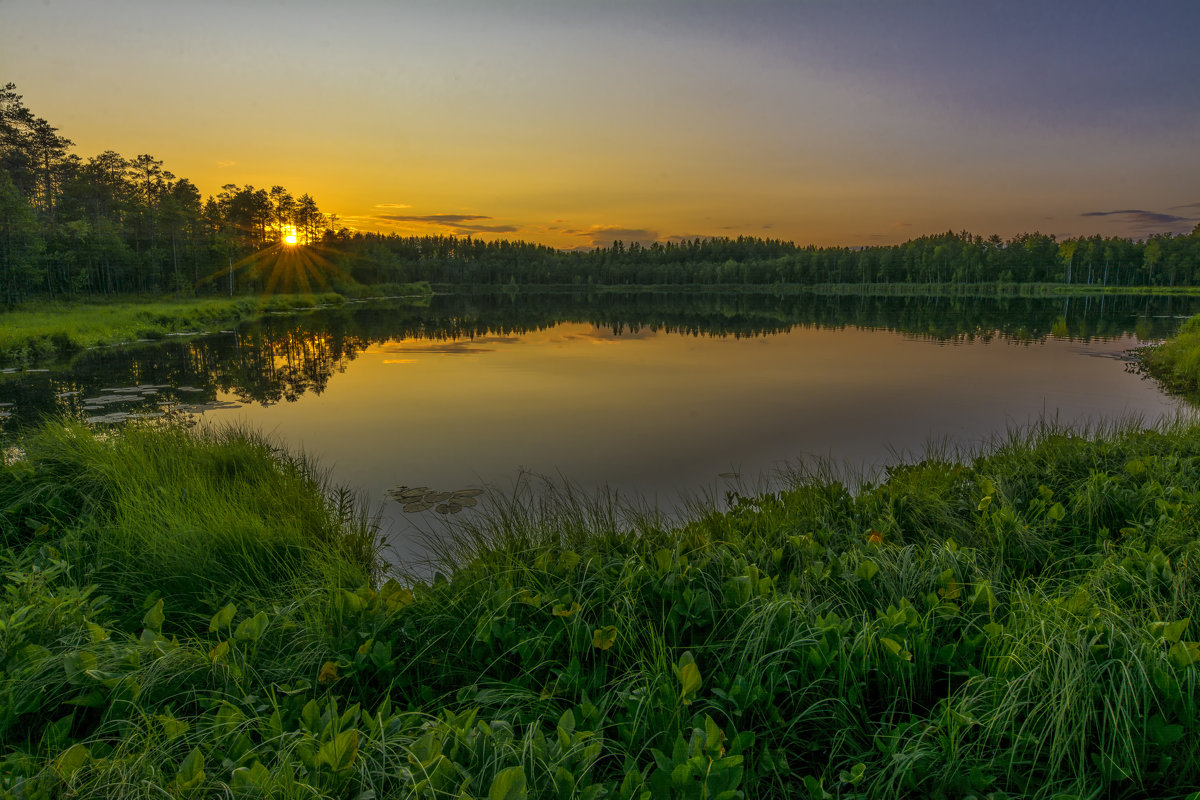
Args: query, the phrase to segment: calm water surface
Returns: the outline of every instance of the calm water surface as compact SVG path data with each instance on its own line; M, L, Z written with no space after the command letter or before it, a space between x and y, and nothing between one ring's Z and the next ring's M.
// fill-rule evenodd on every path
M822 457L853 466L880 464L942 442L973 447L998 434L1048 418L1072 425L1130 416L1152 421L1177 412L1181 405L1127 368L1127 349L1170 333L1195 302L1150 298L1056 301L967 301L849 298L686 298L653 304L642 298L436 298L430 309L372 304L245 326L235 334L83 354L69 364L0 376L0 396L10 426L50 406L104 420L180 407L216 422L249 424L317 457L339 482L361 489L380 504L400 558L413 555L413 522L384 493L399 484L449 490L486 484L511 485L522 470L566 478L587 488L604 486L671 504L681 492L724 491L737 473L750 482L802 457Z

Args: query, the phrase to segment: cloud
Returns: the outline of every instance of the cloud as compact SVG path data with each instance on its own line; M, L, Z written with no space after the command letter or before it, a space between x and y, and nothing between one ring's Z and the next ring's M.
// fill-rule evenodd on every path
M1139 209L1126 209L1122 210L1085 212L1080 215L1086 217L1103 217L1114 216L1123 219L1134 233L1157 233L1162 232L1181 233L1190 231L1195 223L1196 219L1176 215Z
M494 219L490 216L469 214L434 214L432 215L378 215L377 218L394 221L420 222L442 224L454 224L479 220Z
M1200 209L1200 201L1195 203L1186 204L1182 205L1173 206L1168 210L1191 209Z
M401 209L411 208L412 206L409 204L397 203L381 203L374 206L376 208Z
M391 215L387 214L369 216L368 219L378 224L391 225L409 230L420 229L412 226L435 226L453 235L463 235L484 233L489 234L501 234L516 233L522 230L521 226L506 223L496 224L481 224L481 221L494 220L492 216L475 214Z
M219 160L215 163L218 168L222 168L236 165L238 162L235 160Z
M609 247L615 240L619 240L626 244L636 242L641 245L647 246L660 240L658 232L645 229L626 228L617 226L595 225L587 230L578 232L574 235L588 239L591 247Z

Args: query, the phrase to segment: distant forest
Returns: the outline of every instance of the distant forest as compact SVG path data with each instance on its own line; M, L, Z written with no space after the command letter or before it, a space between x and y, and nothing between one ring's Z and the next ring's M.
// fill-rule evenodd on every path
M205 199L195 184L164 169L163 162L146 153L129 159L109 150L85 160L71 152L73 143L25 106L13 83L0 88L0 304L11 305L30 299L141 294L214 294L263 292L270 285L269 274L286 236L293 236L321 267L330 289L341 292L359 286L425 281L457 285L700 285L707 286L848 283L1015 283L1052 282L1109 286L1178 286L1200 284L1200 225L1188 235L1160 234L1141 240L1096 236L1062 240L1036 231L1005 239L949 231L893 245L857 248L802 246L786 241L751 237L698 239L643 245L618 241L590 251L562 251L535 243L440 236L407 237L351 231L321 209L308 193L297 196L282 186L259 188L229 184Z

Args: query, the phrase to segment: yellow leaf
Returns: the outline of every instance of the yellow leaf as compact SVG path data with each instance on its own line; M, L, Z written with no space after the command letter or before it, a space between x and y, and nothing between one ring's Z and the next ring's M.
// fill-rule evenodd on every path
M592 643L594 648L604 650L608 650L615 644L618 633L616 626L609 625L594 631Z
M210 650L209 656L210 660L213 664L217 663L227 655L230 649L230 645L228 640L221 642Z
M332 661L326 661L321 668L318 677L318 682L322 684L327 684L335 682L339 678L338 673L338 667L336 663Z
M553 615L566 618L572 616L581 610L581 605L577 602L572 602L569 607L562 603L558 603L553 606Z

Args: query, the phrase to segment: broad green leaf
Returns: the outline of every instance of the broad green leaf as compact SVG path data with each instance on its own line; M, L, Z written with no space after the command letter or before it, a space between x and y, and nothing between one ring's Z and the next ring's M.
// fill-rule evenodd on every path
M335 771L347 770L353 763L358 751L358 743L359 733L357 729L351 729L338 734L320 747L317 756L317 762L326 764Z
M218 663L227 656L230 650L230 643L227 639L219 643L210 650L209 655L210 661L214 664Z
M156 719L160 723L165 738L169 741L174 739L187 732L191 726L189 722L185 720L180 720L168 715L156 715Z
M105 629L100 626L88 621L87 626L90 641L94 643L105 641L109 639L109 634Z
M579 554L571 550L566 550L560 555L558 567L565 572L572 570L579 564L582 559Z
M680 698L684 705L689 705L697 694L702 684L702 679L700 671L690 651L686 651L681 657L677 666L677 673L681 686L681 694Z
M1200 660L1200 644L1193 642L1176 641L1171 647L1168 652L1168 661L1177 669L1183 669L1190 666Z
M255 616L242 621L237 627L234 633L235 638L242 641L250 641L255 642L261 639L265 633L269 623L268 617L265 611L261 611Z
M261 792L267 787L271 779L270 771L260 761L255 761L251 767L238 767L232 772L231 787L237 792L256 793Z
M160 633L165 617L163 608L164 604L161 597L150 610L143 616L143 623L146 628L156 633Z
M1186 631L1190 622L1190 617L1178 621L1166 624L1163 630L1163 636L1168 642L1173 643L1179 642L1182 636Z
M901 643L889 637L879 637L880 642L890 654L901 660L908 661L912 661L912 655L904 649Z
M191 751L181 764L176 774L175 783L180 789L192 789L202 784L205 779L204 769L205 765L205 759L199 748L195 747Z
M870 581L879 571L879 566L873 561L865 558L857 567L855 573L856 577L863 580Z
M87 764L91 759L91 754L89 748L80 743L75 743L56 758L53 763L54 772L61 778L67 780L78 770Z
M488 800L526 800L526 776L521 766L507 768L499 772L494 778L488 793Z
M220 628L230 626L237 612L237 608L233 603L229 603L222 608L211 618L208 630L211 632L217 632Z
M1050 519L1056 521L1060 521L1064 519L1066 515L1066 511L1064 507L1061 503L1055 503L1049 510L1047 513Z

